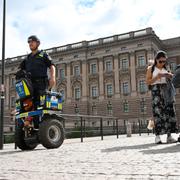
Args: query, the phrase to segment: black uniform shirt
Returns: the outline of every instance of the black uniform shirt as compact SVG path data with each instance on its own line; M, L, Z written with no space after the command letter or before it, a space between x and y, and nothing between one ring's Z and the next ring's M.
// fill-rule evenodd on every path
M51 60L47 53L41 50L42 51L39 51L35 54L33 55L32 53L28 55L26 59L20 64L20 68L23 70L27 70L26 71L31 73L31 77L34 78L46 78L47 76L47 68L50 68L51 65L53 65Z

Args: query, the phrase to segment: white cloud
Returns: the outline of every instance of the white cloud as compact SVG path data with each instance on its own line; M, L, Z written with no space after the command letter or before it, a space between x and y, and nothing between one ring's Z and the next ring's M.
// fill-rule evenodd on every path
M25 1L17 0L15 1L7 1L6 37L6 57L10 57L25 54L29 50L26 42L29 35L33 34L37 34L40 38L42 42L41 48L49 48L66 44L73 43L84 40L90 40L111 35L124 33L135 30L148 27L152 27L160 38L163 39L179 36L180 22L180 4L179 0L173 0L169 1L161 0L127 0L66 0L37 0ZM2 13L0 16L0 22L2 25ZM2 34L2 29L0 25L0 35ZM0 48L1 46L1 35L0 37ZM2 2L0 2L0 7L2 7Z

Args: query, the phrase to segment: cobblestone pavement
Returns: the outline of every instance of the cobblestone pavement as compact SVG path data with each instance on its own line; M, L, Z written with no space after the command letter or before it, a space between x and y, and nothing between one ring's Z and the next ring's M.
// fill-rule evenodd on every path
M154 180L164 179L173 180L180 180L180 143L155 145L154 142L154 135L141 134L141 136L137 135L132 135L132 137L127 137L124 135L119 136L119 140L114 136L106 136L102 142L99 137L84 139L84 143L80 143L80 139L67 139L60 148L48 150L40 145L33 151L27 151L15 150L13 144L4 145L4 149L0 151L0 180L79 180L139 180L143 179ZM167 138L163 136L162 138L164 142ZM173 137L177 137L176 133Z

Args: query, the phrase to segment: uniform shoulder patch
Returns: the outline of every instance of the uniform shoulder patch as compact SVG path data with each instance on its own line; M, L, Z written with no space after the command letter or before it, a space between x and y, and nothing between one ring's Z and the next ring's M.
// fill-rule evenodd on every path
M46 56L46 52L43 50L41 50L38 55L40 57L45 57Z

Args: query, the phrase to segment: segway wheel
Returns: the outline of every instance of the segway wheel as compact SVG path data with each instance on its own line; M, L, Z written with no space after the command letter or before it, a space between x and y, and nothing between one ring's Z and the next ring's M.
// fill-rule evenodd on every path
M25 133L23 129L23 125L18 125L17 127L16 125L15 136L15 142L16 146L22 150L32 150L39 144L35 143L31 143L33 144L27 143L26 143L24 139L25 137Z
M53 116L48 116L44 117L42 122L40 123L39 130L39 139L41 144L48 149L51 149L60 147L64 140L64 130L63 126L60 121L60 120Z

